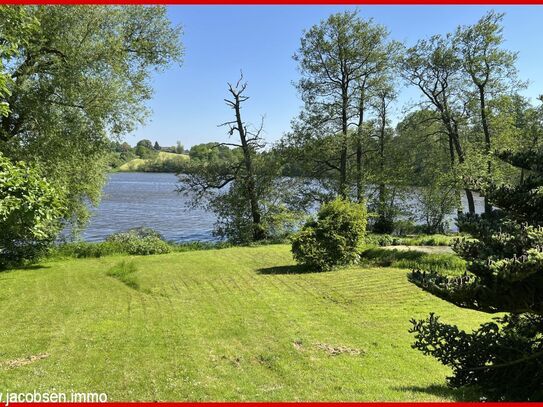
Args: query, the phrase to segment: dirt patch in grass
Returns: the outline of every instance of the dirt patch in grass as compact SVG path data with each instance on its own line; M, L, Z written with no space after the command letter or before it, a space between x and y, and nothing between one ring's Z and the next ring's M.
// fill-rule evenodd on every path
M28 365L35 362L49 357L50 355L47 353L42 353L42 354L27 356L29 357L15 359L7 361L0 362L0 367L15 368L23 366Z
M337 356L343 354L347 354L353 356L358 356L364 354L364 351L360 349L352 348L345 346L334 346L329 344L323 343L315 343L315 347L326 352L331 356Z
M336 356L344 354L352 356L357 356L362 355L366 352L364 350L341 345L333 345L325 343L318 342L313 344L314 348L325 352L331 356ZM300 352L305 352L306 350L302 341L300 340L296 340L291 343L295 349Z

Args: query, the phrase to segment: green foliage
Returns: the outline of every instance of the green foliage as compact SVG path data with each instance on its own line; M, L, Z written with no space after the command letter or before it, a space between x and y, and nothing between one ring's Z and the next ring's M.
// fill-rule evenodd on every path
M106 243L111 243L114 247L118 247L118 252L136 255L148 255L169 253L171 249L168 243L164 241L163 236L159 233L150 228L140 227L142 228L134 228L127 231L113 234L106 239Z
M64 198L64 191L53 187L38 169L23 162L13 163L0 153L0 269L29 261L34 260L44 252L55 238L62 225L61 220L65 213Z
M416 333L415 347L435 357L443 363L453 368L453 377L449 379L452 386L476 385L481 386L487 394L496 399L542 400L543 370L543 249L543 149L539 146L519 153L506 152L500 155L502 159L526 171L528 175L518 184L488 187L487 194L489 201L498 208L482 216L471 215L460 218L460 229L469 232L475 239L458 241L454 249L466 260L469 273L459 278L448 278L436 273L426 273L414 269L409 279L424 289L459 306L490 312L511 312L498 324L485 324L472 334L459 331L457 327L441 324L432 314L427 320L413 321L412 332Z
M485 389L488 396L496 400L543 401L543 372L541 358L543 354L543 318L539 315L524 314L520 315L511 314L482 325L470 334L453 326L440 322L437 316L431 314L426 320L412 320L413 327L409 331L415 334L414 348L434 357L444 364L452 368L453 376L448 379L451 386L456 387L475 384Z
M399 244L399 237L388 234L379 234L371 233L366 235L364 240L366 244L370 245L383 246L388 246L395 245Z
M167 242L165 242L159 238L151 236L146 236L148 237L138 238L134 237L129 239L122 243L118 243L121 247L123 251L129 254L134 255L147 255L162 254L169 253L171 249Z
M443 253L430 253L414 250L403 250L376 248L370 248L363 249L360 255L362 264L373 266L386 267L392 267L406 269L415 269L424 270L428 272L438 272L453 276L460 275L466 271L466 262L455 254Z
M378 234L370 233L365 238L365 242L370 245L383 246L395 246L399 245L412 246L452 246L459 238L467 239L468 235L450 234L452 235L433 234L429 235L423 234L402 236L398 235Z
M14 161L39 162L51 183L67 191L67 220L80 227L88 218L88 203L98 203L105 179L110 150L110 137L117 138L130 132L147 117L145 103L152 95L150 74L182 59L182 48L179 41L180 29L171 25L164 7L83 6L2 8L2 13L20 11L35 22L35 27L28 36L22 31L17 33L24 40L18 41L12 53L2 55L3 71L17 80L7 82L8 93L2 92L2 102L9 104L10 114L0 118L0 151Z
M358 247L365 232L367 221L367 213L365 205L353 203L339 199L323 204L318 212L316 221L311 221L305 224L301 231L292 238L292 250L295 260L299 263L320 270L329 270L336 266L351 264L358 260Z
M191 160L195 160L203 162L232 162L240 158L241 154L241 148L232 148L212 142L213 143L205 143L194 145L189 149L189 156ZM182 145L177 146L182 149Z
M155 158L158 154L158 152L152 148L149 148L143 145L137 145L135 149L135 154L141 159L151 159Z
M23 7L1 5L0 8L0 105L0 117L7 117L11 111L9 103L7 99L11 94L10 88L13 84L13 79L9 73L5 71L5 65L4 61L8 60L17 54L17 50L21 45L26 44L27 41L37 27L36 21L32 17L28 15Z
M71 243L65 243L58 246L52 251L51 257L55 258L58 257L89 258L98 258L109 255L118 254L119 247L120 246L105 242L94 243L88 242L75 242Z
M135 228L127 231L113 234L108 237L105 242L95 243L83 242L67 243L59 246L53 256L61 257L65 256L67 257L84 258L101 257L116 254L145 255L164 254L172 251L171 245L164 241L162 236L157 232L149 228Z

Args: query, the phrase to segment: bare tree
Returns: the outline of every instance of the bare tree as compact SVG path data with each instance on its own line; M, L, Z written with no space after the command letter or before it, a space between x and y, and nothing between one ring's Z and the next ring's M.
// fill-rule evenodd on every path
M228 83L228 90L231 95L231 99L224 99L227 105L234 110L235 120L229 121L219 125L229 127L229 134L233 135L235 131L239 137L240 143L222 143L241 148L243 153L243 163L245 168L244 181L247 197L250 204L250 208L253 225L253 239L256 241L266 238L264 229L261 224L262 218L256 188L256 177L253 162L253 157L256 151L264 146L261 136L263 128L263 118L258 129L252 132L242 119L241 114L241 105L250 98L244 94L247 87L247 83L243 81L243 73L240 77L235 85Z

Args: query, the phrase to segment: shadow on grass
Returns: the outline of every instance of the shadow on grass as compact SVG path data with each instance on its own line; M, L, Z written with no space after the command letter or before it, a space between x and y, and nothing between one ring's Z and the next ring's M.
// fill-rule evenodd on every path
M444 385L417 386L407 386L395 387L396 390L404 392L409 392L422 393L455 401L479 401L481 394L474 388L467 388L455 389L443 384Z
M292 274L300 274L317 273L322 272L309 267L301 265L285 265L283 266L278 266L265 268L257 269L257 274L269 275Z
M0 268L0 273L4 274L16 271L27 270L33 270L48 269L51 267L38 264L33 264L35 265L18 266L11 268Z

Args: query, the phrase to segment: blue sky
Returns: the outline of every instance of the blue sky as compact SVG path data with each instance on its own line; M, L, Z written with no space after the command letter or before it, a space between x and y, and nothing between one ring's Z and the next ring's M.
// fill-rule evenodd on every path
M182 25L185 56L183 64L153 75L152 82L155 92L153 99L148 103L153 112L147 123L125 139L132 145L140 139L147 138L164 146L174 145L178 139L187 147L203 142L228 140L223 127L218 129L217 124L231 119L232 113L222 100L227 94L226 81L237 81L241 68L248 83L247 94L251 97L243 111L245 121L259 124L261 115L265 116L266 139L273 143L289 130L291 120L299 111L301 104L293 84L299 77L295 61L291 57L297 49L302 31L335 12L355 7L315 6L168 6L168 14L173 23ZM433 34L453 31L457 25L474 23L490 8L506 13L504 20L505 47L519 53L517 65L522 79L530 81L529 88L522 93L533 98L543 92L541 25L543 21L543 6L484 7L480 6L414 6L358 6L360 14L388 27L391 38L402 41L409 45L419 39ZM415 89L401 88L396 110L398 116L403 106L419 98Z

